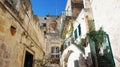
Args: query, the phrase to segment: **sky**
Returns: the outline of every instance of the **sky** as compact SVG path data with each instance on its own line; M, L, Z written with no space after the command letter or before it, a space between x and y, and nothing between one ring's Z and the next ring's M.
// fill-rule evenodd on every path
M47 14L52 15L61 15L61 13L65 10L66 2L68 0L30 0L32 5L32 8L34 15L42 16L46 16Z

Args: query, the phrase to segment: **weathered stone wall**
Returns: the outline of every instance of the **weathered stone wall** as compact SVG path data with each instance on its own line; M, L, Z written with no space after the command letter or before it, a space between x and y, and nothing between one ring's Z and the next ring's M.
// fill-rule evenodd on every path
M21 67L22 64L21 61L23 62L23 55L24 57L23 52L23 48L24 50L23 46L21 46L19 42L20 34L20 33L18 33L21 32L23 31L19 28L20 26L19 25L14 22L16 22L12 16L11 18L11 16L5 9L5 13L4 11L1 11L4 9L0 9L0 14L3 14L1 15L0 16L0 26L1 24L0 29L3 31L0 31L1 35L0 33L1 37L0 35L0 41L1 45L0 43L1 49L0 47L1 53L2 51L0 58L1 56L0 61L1 61L0 64L1 62L0 66L3 67L14 67L18 66L19 67L20 66ZM16 26L17 26L17 30L16 34L13 36L12 36L10 31L10 27L12 24ZM20 31L18 32L18 30Z
M52 53L53 48L52 50L52 47L60 47L61 44L60 43L59 29L60 25L60 17L59 16L49 15L49 14L45 16L41 16L38 18L42 21L38 22L41 24L40 27L40 29L41 27L43 32L44 32L45 43L46 43L44 47L45 49L45 62L48 62L46 65L51 66L51 63L50 65L49 61L52 63L57 63L57 59L56 61L57 58L53 58L53 54L56 55L54 54L56 53Z
M118 0L91 0L91 5L93 12L94 19L96 28L97 29L101 28L99 27L103 27L103 28L109 35L112 49L116 63L116 67L119 67L120 65L120 61L117 60L120 60L120 48L119 50L120 44L119 45L120 39L120 25L119 27L120 21L120 13L119 15L120 9L120 1Z
M54 46L60 47L60 39L59 32L59 28L60 22L59 24L60 18L57 16L53 16L51 15L47 17L46 22L46 30L47 28L46 34L47 32L46 37L47 41L46 46L46 55L49 56L47 55L51 56L51 53L52 47L56 47Z
M12 9L13 8L9 8L5 3L5 2L2 1L0 1L0 67L22 67L24 66L25 56L26 51L30 52L33 56L33 60L34 59L40 60L43 59L44 53L43 48L44 50L43 46L45 43L44 38L43 40L43 35L40 33L42 33L37 22L35 21L33 17L34 17L32 13L31 8L27 11L22 8L23 3L22 5L21 3L20 7L19 5L20 9L18 16ZM16 33L13 35L12 36L11 30L11 26L15 28L16 28ZM38 67L34 64L33 65L34 67ZM27 1L29 4L29 0Z

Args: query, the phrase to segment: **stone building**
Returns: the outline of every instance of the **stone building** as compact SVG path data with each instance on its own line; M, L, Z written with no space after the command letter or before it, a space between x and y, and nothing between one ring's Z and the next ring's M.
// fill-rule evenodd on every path
M44 37L46 42L45 49L46 58L50 59L52 62L50 63L59 63L60 54L60 50L59 52L61 45L61 41L59 32L60 24L60 18L62 17L50 15L46 15L45 17L39 17L39 19L43 20L41 21L40 22L42 31L44 32Z
M31 0L0 0L0 67L40 67L40 63L42 63L44 59L45 52L44 49L45 41L38 22L39 21L38 17L33 15L32 8L30 1Z

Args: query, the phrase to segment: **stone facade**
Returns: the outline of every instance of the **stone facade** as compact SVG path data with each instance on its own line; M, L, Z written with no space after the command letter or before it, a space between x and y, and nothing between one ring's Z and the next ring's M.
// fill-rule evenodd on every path
M29 52L33 57L33 64L31 64L35 67L38 67L39 65L39 61L43 59L45 54L44 49L43 51L45 43L43 35L40 29L40 27L38 21L39 21L38 17L33 15L32 11L32 7L30 1L28 0L0 0L0 67L24 67L26 60L25 62L26 52ZM16 2L17 1L19 2Z
M41 26L40 24L42 30L44 33L44 37L46 41L45 49L46 59L48 59L54 61L51 63L60 63L55 60L53 60L51 59L55 59L53 58L57 59L55 58L59 59L59 57L56 57L59 55L60 57L59 52L61 44L60 42L61 42L59 33L60 23L60 18L61 17L57 16L48 15L44 17L39 17L39 19L43 20L41 21L40 22ZM57 49L59 50L57 52L56 48ZM55 47L56 49L54 49ZM47 61L49 60L45 60Z
M71 16L76 19L79 14L81 11L83 7L83 0L67 0L65 11L65 15L67 16Z

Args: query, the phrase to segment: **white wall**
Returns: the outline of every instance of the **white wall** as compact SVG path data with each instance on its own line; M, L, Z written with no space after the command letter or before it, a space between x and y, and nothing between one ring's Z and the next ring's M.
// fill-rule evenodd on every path
M66 16L72 16L72 9L71 6L72 8L71 4L71 0L67 0L65 11L66 11Z
M78 26L80 23L81 29L81 37L80 35L77 39L77 43L78 41L79 43L81 38L85 38L86 37L87 29L85 19L85 12L83 8L82 10L79 14L75 22L74 23L74 32L75 30ZM85 49L85 56L88 56L89 51L90 53L90 49L89 44ZM77 29L77 31L78 31L78 30Z
M74 23L74 32L76 28L77 29L79 24L80 24L81 28L81 38L85 38L87 31L86 25L84 17L84 13L85 15L83 8L82 10L79 14L77 18ZM77 40L80 39L79 37ZM77 30L77 31L78 31L79 30Z
M96 29L98 29L102 26L104 30L108 33L110 38L112 50L114 55L115 58L116 56L120 58L120 48L119 50L120 46L120 43L119 45L120 39L120 25L119 27L120 23L119 25L120 21L120 0L93 0L92 2L91 0L91 5L93 12L93 14L95 22ZM116 61L116 67L119 67L120 65L120 61L118 64L117 62L119 61Z

